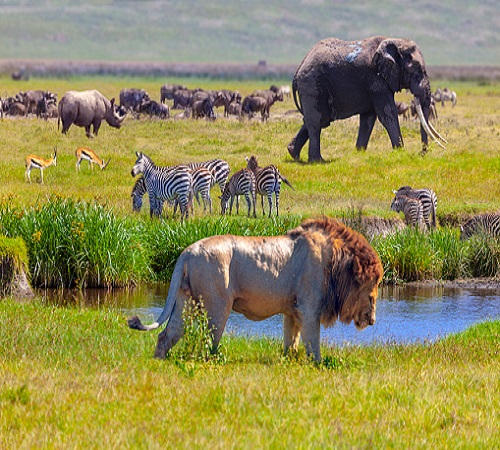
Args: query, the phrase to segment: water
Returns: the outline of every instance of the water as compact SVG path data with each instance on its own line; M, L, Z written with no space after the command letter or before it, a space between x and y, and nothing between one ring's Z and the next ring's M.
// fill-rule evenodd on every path
M338 323L333 327L321 330L322 342L335 345L352 345L378 343L401 343L432 342L453 333L461 332L476 323L494 319L500 319L500 290L470 289L447 289L440 287L417 288L413 287L384 287L380 293L377 305L377 319L375 325L359 332L353 324L345 325ZM117 308L127 316L138 315L147 323L152 322L161 313L169 286L156 285L127 290L87 290L82 293L73 294L59 291L45 293L48 301L59 304L75 304L92 307L105 306ZM237 313L231 313L225 332L237 335L274 337L281 339L283 335L282 316L275 316L260 322L254 322Z

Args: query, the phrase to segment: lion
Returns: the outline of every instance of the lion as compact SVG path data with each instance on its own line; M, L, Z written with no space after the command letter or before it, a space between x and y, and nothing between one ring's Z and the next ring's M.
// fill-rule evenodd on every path
M216 351L231 310L243 314L251 320L260 321L277 314L284 315L284 353L297 350L301 338L308 355L320 362L320 325L333 326L337 319L346 324L353 321L359 331L375 323L378 287L383 275L383 269L378 255L363 236L335 219L325 217L303 221L301 225L282 236L270 237L257 237L226 235L209 237L198 241L186 248L179 257L174 270L164 308L157 321L145 326L137 316L127 319L131 329L150 330L158 328L168 320L166 327L158 336L155 357L164 358L183 335L183 321L182 314L185 304L190 298L202 300L207 312L213 336L213 350Z

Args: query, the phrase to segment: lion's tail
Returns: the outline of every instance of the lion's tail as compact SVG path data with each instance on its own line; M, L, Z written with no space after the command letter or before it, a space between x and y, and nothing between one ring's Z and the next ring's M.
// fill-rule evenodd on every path
M144 325L138 316L130 317L127 321L130 328L138 330L147 331L155 329L159 327L169 319L176 304L178 291L186 281L185 280L186 275L185 266L186 255L184 252L179 258L174 269L165 305L162 312L156 321L149 325Z

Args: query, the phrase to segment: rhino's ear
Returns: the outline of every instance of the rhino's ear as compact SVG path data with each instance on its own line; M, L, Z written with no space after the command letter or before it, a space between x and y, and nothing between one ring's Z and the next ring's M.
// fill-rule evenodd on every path
M115 98L112 98L110 101L111 105L113 106L115 102Z

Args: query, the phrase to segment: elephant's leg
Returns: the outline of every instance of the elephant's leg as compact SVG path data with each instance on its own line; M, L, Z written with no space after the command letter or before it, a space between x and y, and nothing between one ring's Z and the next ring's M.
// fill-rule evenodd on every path
M300 160L300 153L302 148L305 144L309 138L309 135L306 127L304 123L297 134L288 145L288 151L291 156L294 160Z
M321 155L320 149L320 145L321 127L319 127L309 131L309 145L308 162L320 162L324 161Z
M398 118L397 109L394 101L391 99L393 101L382 103L376 104L376 107L375 107L378 118L384 127L387 131L389 135L391 142L393 148L402 147L404 146L402 137Z
M284 324L283 322L284 330L284 349L286 355L291 351L297 351L300 338L300 324L295 316L288 315L284 315Z
M366 149L377 117L375 113L365 113L360 115L359 128L357 142L355 147L359 150L364 150Z

